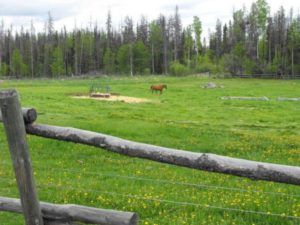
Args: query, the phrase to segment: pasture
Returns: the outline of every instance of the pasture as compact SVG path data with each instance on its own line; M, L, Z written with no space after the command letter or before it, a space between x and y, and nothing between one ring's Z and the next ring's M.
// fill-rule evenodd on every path
M300 81L240 79L211 80L197 77L174 78L159 76L153 77L119 77L79 80L59 80L5 81L0 88L16 88L20 93L22 106L34 106L39 113L37 123L74 127L103 133L135 141L198 152L204 152L267 162L300 166L300 102L276 101L277 97L300 97ZM28 136L28 139L40 200L56 203L73 203L95 207L138 212L141 225L169 225L230 224L234 225L263 224L277 225L288 224L300 224L300 190L299 186L252 180L238 177L183 168L124 156L87 146ZM18 195L5 136L2 124L0 130L0 196L18 197ZM110 86L111 91L126 96L149 99L149 102L131 104L120 101L98 101L91 99L74 99L73 95L88 93L91 83L99 83ZM0 211L0 224L14 225L21 224L22 217ZM221 100L221 96L267 96L271 101L253 101ZM162 94L151 93L150 85L165 83L169 87ZM215 82L225 88L207 89L201 88L208 82Z

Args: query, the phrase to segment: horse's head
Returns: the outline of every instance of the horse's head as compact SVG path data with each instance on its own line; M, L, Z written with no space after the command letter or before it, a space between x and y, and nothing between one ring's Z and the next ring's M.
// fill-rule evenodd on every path
M163 88L167 89L167 85L162 85Z

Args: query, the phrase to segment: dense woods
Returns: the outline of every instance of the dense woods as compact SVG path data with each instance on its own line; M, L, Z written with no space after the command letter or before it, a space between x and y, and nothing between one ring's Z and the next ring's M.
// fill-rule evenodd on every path
M272 74L280 76L293 76L300 73L300 15L294 15L292 8L288 13L282 6L276 13L271 15L269 6L265 0L256 0L249 9L243 8L233 12L232 19L228 22L217 20L215 30L210 32L208 39L202 37L202 24L199 16L194 16L192 24L184 27L181 21L180 11L177 6L172 16L160 15L156 20L148 21L143 15L139 21L134 21L128 16L123 20L122 25L117 29L113 27L111 13L107 12L106 27L100 27L95 23L90 23L86 28L79 28L75 26L72 32L68 32L65 27L59 31L54 29L54 19L49 12L43 32L36 32L33 22L29 30L22 28L15 32L12 27L7 27L4 22L0 23L0 75L10 77L56 77L89 74L126 74L133 75L162 74L185 75L191 73L199 73L208 72L216 74L246 75L257 74Z

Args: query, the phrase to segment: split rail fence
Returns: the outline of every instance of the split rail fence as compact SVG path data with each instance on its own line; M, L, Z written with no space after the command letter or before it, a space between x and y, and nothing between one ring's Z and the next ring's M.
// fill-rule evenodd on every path
M26 133L47 138L89 145L132 157L142 158L159 162L171 164L184 167L244 177L256 180L261 180L277 182L296 185L300 185L300 167L291 166L260 162L229 157L212 154L198 153L162 147L141 143L131 141L99 133L68 127L63 127L39 124L34 123L37 118L37 113L35 109L31 108L21 108L17 92L14 90L5 90L0 92L0 106L1 108L0 119L3 122L8 142L20 196L20 200L10 198L0 197L0 211L5 211L24 214L26 225L57 225L76 224L76 222L96 224L115 225L133 225L138 224L138 214L131 212L123 212L112 210L100 209L83 206L73 205L60 205L42 202L38 201L38 196L36 189L26 137Z

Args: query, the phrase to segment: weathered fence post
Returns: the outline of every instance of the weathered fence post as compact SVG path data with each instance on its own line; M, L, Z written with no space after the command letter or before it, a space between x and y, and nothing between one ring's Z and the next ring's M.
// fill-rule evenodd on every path
M24 218L25 216L26 225L43 225L43 221L40 207L38 199L30 160L28 144L27 145L25 126L23 116L17 92L14 90L4 90L0 92L0 105L2 114L2 118L4 125L8 142L18 187L19 190L22 207Z

